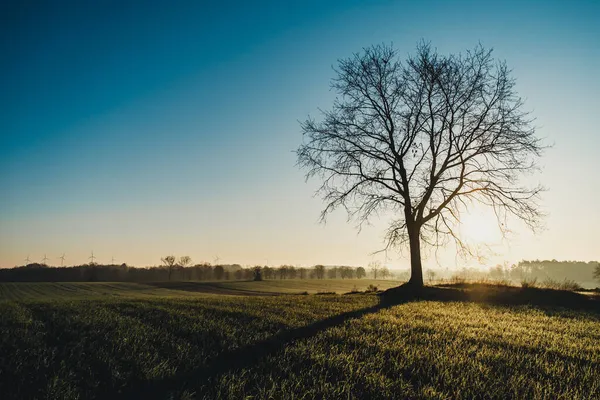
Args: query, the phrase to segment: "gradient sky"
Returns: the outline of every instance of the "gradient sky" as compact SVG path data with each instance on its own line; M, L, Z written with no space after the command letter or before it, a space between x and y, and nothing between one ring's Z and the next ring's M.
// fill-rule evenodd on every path
M481 42L512 67L518 90L537 119L538 135L554 146L542 158L543 172L533 178L549 188L542 201L548 214L545 231L535 236L518 228L512 241L495 246L489 263L535 259L600 260L600 158L600 76L600 3L595 1L530 2L346 1L201 2L197 1L10 1L0 4L0 268L21 265L26 257L38 262L46 254L51 265L65 252L67 264L86 263L92 249L100 262L118 261L140 266L159 264L161 255L190 255L194 260L249 264L364 264L383 257L369 255L382 247L382 220L358 232L342 211L333 214L325 226L317 221L323 203L312 195L318 181L305 182L293 152L302 140L298 121L331 107L330 81L336 61L373 44L392 42L402 55L411 53L420 39L429 40L442 54L463 51ZM466 233L495 240L485 211L475 210L467 219ZM475 265L474 261L457 260L448 248L437 258L440 266ZM387 263L393 267L408 266L407 254L389 253ZM424 265L437 266L432 257Z

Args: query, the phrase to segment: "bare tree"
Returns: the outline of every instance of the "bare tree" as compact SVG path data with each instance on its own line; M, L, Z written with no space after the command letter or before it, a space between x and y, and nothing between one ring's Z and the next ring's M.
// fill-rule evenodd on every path
M296 268L299 274L299 278L302 279L306 279L307 272L305 268L303 267L298 267Z
M377 279L377 275L378 273L381 269L381 263L377 261L371 261L368 266L373 276L373 279Z
M163 258L161 258L161 260L165 266L168 271L168 278L170 282L171 278L172 272L176 265L176 259L174 255L170 255Z
M187 256L181 256L179 259L177 266L176 264L176 269L180 270L180 275L182 279L187 280L191 280L192 278L192 271L187 267L191 266L192 262L192 261L191 257Z
M373 46L339 63L331 87L339 95L330 111L324 111L320 122L310 118L301 124L304 140L297 150L298 164L307 171L307 178L318 177L323 182L319 190L326 204L321 215L323 221L331 211L341 207L361 225L380 212L390 213L392 221L387 229L385 250L408 244L411 258L411 277L409 283L421 287L423 283L421 245L442 246L453 240L463 255L474 255L472 248L459 237L458 230L461 216L474 202L491 207L496 214L501 232L507 233L507 218L514 216L535 230L542 216L537 203L542 187L527 187L519 182L523 174L536 169L536 162L544 147L535 135L532 121L515 89L515 82L505 62L495 62L491 51L480 46L461 55L440 55L427 44L421 43L404 64L398 60L397 53L390 45Z
M435 271L431 269L428 269L426 272L428 279L430 283L434 281L437 275Z
M187 266L191 265L192 261L191 257L187 256L181 256L179 260L179 265L184 268L189 267Z
M385 279L389 278L391 274L388 268L387 267L383 267L380 272L381 278Z

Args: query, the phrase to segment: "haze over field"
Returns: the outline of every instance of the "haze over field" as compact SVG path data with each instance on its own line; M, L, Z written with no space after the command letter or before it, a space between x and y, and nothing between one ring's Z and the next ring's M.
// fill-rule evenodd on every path
M251 264L300 264L365 265L374 259L385 260L384 255L369 255L383 247L382 229L390 217L385 215L358 233L342 211L334 213L324 226L317 222L323 203L312 196L319 182L305 182L294 153L302 139L298 121L329 107L335 95L328 89L336 61L375 43L392 43L402 57L415 52L415 43L424 38L443 54L458 53L481 43L512 68L517 90L536 119L537 135L551 146L541 159L542 172L527 178L548 188L542 199L546 229L535 236L517 224L514 237L502 242L492 213L476 206L463 220L463 233L470 241L491 243L493 252L486 264L525 259L600 260L599 158L600 90L599 3L592 1L552 2L505 2L491 5L469 2L426 1L408 5L404 2L312 1L290 5L286 2L243 3L208 6L194 1L181 7L150 1L141 8L131 3L118 6L73 2L68 6L17 3L0 5L0 50L4 56L0 68L0 227L0 268L23 264L26 257L39 262L46 253L49 264L60 265L59 255L67 253L67 265L86 263L92 249L102 264L115 260L136 265L155 265L167 254L190 255L194 261ZM452 246L439 251L439 263L444 266L474 265L477 261L456 259ZM403 269L409 265L408 256L390 252L386 264ZM423 265L437 266L431 257Z

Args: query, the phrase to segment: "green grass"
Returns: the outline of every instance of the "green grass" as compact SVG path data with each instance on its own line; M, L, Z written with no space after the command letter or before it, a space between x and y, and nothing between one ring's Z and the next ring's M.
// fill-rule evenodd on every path
M147 293L138 298L137 285L131 290L133 298L102 295L52 301L45 300L42 289L32 284L30 300L0 301L0 391L2 399L43 398L201 398L211 399L412 398L434 399L511 398L544 398L587 399L600 398L600 317L598 313L577 311L556 307L510 306L464 301L408 301L394 305L382 305L376 295L246 296L221 296L182 290L150 288L148 293L166 293L172 298ZM16 291L2 284L2 298ZM185 297L172 297L172 292L193 293ZM127 291L119 286L104 291Z
M137 283L125 283L121 282L115 283L55 283L46 282L26 283L16 282L14 283L0 283L0 300L53 300L76 299L89 299L103 297L123 297L185 295L186 294Z
M86 299L106 297L170 297L193 296L205 294L247 295L260 294L288 294L330 292L345 293L356 289L363 292L371 284L382 290L399 285L402 282L390 280L354 279L340 280L271 280L258 282L248 281L226 281L204 282L197 281L175 282L138 283L116 282L105 282L83 283L79 282L63 283L47 282L23 283L19 282L11 283L0 283L0 300L48 300L71 299Z

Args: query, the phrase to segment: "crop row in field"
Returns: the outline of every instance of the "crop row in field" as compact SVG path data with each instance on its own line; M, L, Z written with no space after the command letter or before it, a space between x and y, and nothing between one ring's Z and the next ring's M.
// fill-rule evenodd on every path
M586 399L600 398L600 319L597 314L526 306L499 306L465 302L414 301L391 306L382 306L374 295L242 297L206 296L193 298L113 299L49 302L0 302L0 391L4 398L66 398L145 397L252 398L553 398Z

